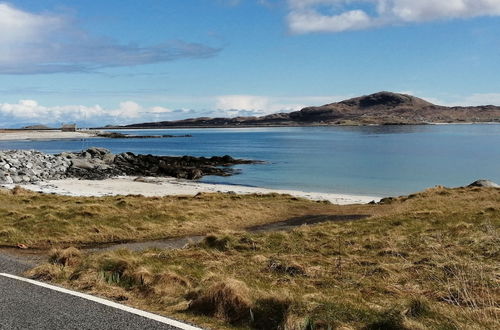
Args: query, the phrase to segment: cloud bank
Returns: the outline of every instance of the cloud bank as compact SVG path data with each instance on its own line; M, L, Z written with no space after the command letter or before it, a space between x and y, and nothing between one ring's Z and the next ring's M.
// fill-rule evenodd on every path
M38 124L57 125L63 122L73 122L84 123L94 125L102 125L114 123L120 123L145 119L155 120L173 111L167 108L158 106L146 108L133 101L129 101L121 102L117 108L111 109L107 109L99 105L88 106L80 105L46 106L40 104L34 100L21 100L17 103L0 103L0 118L3 123L8 123L8 126L14 127L20 124Z
M33 99L24 99L14 103L0 103L0 127L17 127L35 124L43 124L56 126L64 122L75 122L80 125L97 126L103 126L107 124L122 124L153 121L175 120L196 117L220 117L257 116L280 112L287 112L297 110L312 104L322 104L342 99L342 97L335 96L331 97L288 97L283 98L267 96L245 95L225 95L203 98L203 103L207 104L205 109L173 109L163 106L157 106L145 107L134 101L123 101L117 107L107 108L100 105L68 105L46 106ZM190 103L194 100L190 99Z
M223 95L215 98L215 107L217 110L225 112L227 116L255 116L266 115L279 112L289 112L298 110L311 105L321 105L342 100L348 97L343 96L308 96L286 97L261 96L255 95Z
M65 16L48 13L39 14L27 12L17 8L8 3L0 2L0 74L35 74L69 72L89 72L104 68L139 65L171 61L186 58L204 58L213 56L218 53L219 49L200 44L181 41L173 41L150 46L144 46L136 44L121 44L108 38L91 35L75 26L71 19Z
M292 33L303 34L318 32L329 32L333 33L354 30L359 30L391 25L422 22L445 19L468 18L482 16L500 16L500 0L288 0L289 13L287 18L289 27Z

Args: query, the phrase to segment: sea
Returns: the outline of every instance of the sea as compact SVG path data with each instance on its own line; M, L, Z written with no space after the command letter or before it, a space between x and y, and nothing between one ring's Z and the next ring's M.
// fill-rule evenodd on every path
M451 124L447 125L335 127L228 128L212 129L120 130L123 134L150 135L192 135L192 137L184 137L153 139L121 139L99 138L67 140L27 141L0 141L0 150L11 149L34 149L49 153L57 153L65 151L76 151L92 147L104 147L115 153L130 152L141 154L166 155L218 156L227 155L237 158L260 160L265 163L236 166L239 174L228 177L205 176L200 182L229 184L304 191L377 196L393 196L416 192L438 185L450 187L465 186L478 179L487 179L500 183L500 124Z

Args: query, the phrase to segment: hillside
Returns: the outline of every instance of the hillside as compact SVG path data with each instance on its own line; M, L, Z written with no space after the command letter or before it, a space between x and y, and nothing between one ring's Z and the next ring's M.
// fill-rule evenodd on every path
M399 124L453 123L468 122L500 122L500 107L491 105L471 107L449 107L436 105L419 98L409 95L387 92L380 92L373 94L315 107L306 107L299 111L288 113L280 113L259 117L212 118L206 117L172 121L167 121L135 124L122 126L126 128L156 128L179 127L227 127L250 126L299 126L332 125L363 125L378 124L382 125Z

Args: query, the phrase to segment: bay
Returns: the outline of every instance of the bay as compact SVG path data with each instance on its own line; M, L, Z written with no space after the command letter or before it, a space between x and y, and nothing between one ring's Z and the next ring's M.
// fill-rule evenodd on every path
M358 194L386 196L412 193L435 185L462 186L482 178L500 182L500 124L478 124L472 125L369 126L361 127L298 127L276 128L199 129L144 130L119 131L123 133L150 135L176 135L191 134L192 138L135 139L120 139L98 138L78 140L26 141L0 141L0 149L34 149L50 153L80 150L94 146L107 148L116 153L128 151L141 154L209 156L226 154L239 158L263 160L266 164L238 166L242 173L229 177L204 177L201 182L232 184L320 192Z

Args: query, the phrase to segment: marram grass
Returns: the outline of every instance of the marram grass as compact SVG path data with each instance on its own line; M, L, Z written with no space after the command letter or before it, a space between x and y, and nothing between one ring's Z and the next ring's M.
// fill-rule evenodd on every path
M226 232L218 232L208 236L202 243L179 250L152 250L141 252L119 251L89 254L81 254L74 251L53 251L50 262L29 272L30 276L106 297L137 307L187 320L214 329L498 329L500 325L500 239L498 233L500 222L500 188L463 188L457 189L435 188L418 194L387 201L385 205L374 206L373 217L363 220L300 227L290 232L273 232L257 234ZM344 207L335 207L335 212L344 212ZM284 197L274 196L276 202Z

